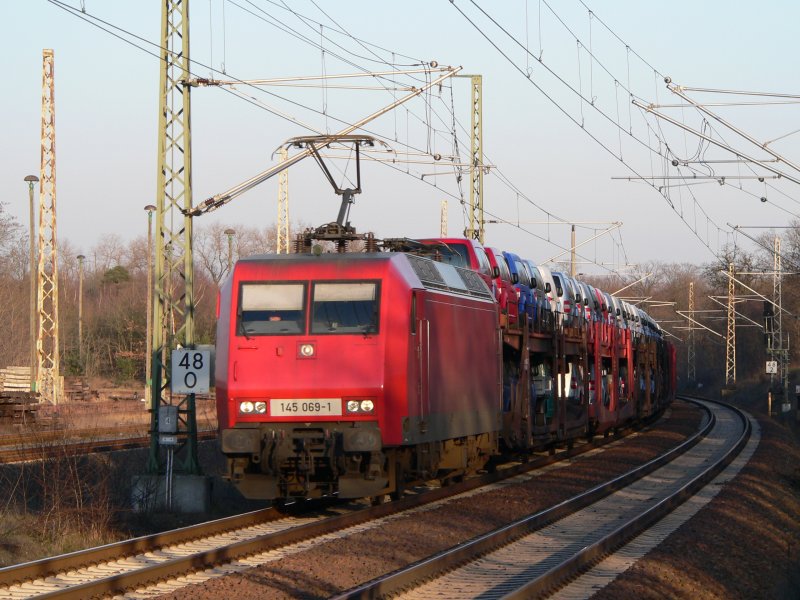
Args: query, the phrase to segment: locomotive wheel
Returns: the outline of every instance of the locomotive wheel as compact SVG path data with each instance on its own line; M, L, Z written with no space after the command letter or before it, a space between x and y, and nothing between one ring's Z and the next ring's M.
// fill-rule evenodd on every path
M385 503L386 503L386 496L385 494L381 494L379 495L370 497L370 505L373 506L379 506Z

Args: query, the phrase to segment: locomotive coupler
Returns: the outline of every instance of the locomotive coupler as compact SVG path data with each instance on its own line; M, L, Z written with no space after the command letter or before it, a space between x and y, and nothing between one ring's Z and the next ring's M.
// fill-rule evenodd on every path
M307 440L302 439L295 440L298 459L298 470L313 476L315 470L314 459L310 451L307 446Z

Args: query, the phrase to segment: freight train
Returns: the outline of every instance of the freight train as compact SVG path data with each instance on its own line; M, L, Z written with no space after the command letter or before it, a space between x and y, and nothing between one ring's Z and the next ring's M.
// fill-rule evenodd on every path
M370 236L364 252L345 252L348 243L338 244L338 252L320 252L319 246L297 242L295 254L259 255L239 260L220 292L217 311L216 394L221 448L227 459L228 477L246 498L281 500L339 495L343 498L398 496L410 482L439 479L446 483L490 467L502 457L572 445L576 439L602 435L656 414L673 398L675 390L675 352L656 322L641 309L561 273L553 273L511 253L486 248L470 239L384 240L381 251Z

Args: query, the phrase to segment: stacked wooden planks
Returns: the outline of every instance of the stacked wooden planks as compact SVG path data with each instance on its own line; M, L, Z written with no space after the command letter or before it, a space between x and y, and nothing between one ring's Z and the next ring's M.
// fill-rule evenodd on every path
M0 370L0 391L13 391L30 392L31 388L30 381L30 367L24 366L8 366Z
M0 422L18 424L35 422L38 404L38 400L35 394L31 392L30 383L30 367L10 366L0 370Z

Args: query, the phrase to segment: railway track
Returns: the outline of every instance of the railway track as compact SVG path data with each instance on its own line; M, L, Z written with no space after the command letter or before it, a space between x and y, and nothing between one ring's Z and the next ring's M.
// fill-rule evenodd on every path
M148 447L150 443L150 435L141 435L142 427L123 427L119 428L97 428L74 432L54 431L38 432L34 434L7 436L0 439L0 464L47 459L78 455ZM198 440L211 440L217 437L217 429L198 430Z
M691 497L698 493L735 459L747 443L751 433L751 420L738 409L705 401L691 400L705 407L711 415L703 437L695 437L656 460L560 504L337 596L337 600L394 596L411 599L437 597L460 598L533 598L547 596L613 551L645 532ZM562 597L588 597L596 590L597 582L586 583Z
M517 477L557 462L574 458L582 454L600 451L603 446L619 441L609 438L580 444L551 456L540 456L527 463L515 465L457 484L410 494L397 501L370 507L347 505L332 509L343 513L331 517L332 508L291 516L269 509L87 550L0 569L0 598L82 598L121 593L158 581L208 569L219 569L214 565L227 564L221 571L234 572L250 565L245 557L278 549L292 553L292 546L304 547L352 528L358 529L416 508L441 502L462 494L471 493L490 484Z

